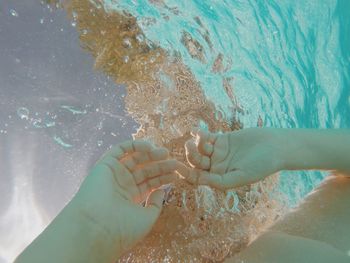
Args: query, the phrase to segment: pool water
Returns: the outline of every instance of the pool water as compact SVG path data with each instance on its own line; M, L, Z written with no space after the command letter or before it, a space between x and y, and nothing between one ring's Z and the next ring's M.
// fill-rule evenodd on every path
M3 199L0 204L0 262L9 262L45 227L72 196L95 160L111 145L133 136L150 139L169 148L177 159L183 158L183 143L189 136L188 130L194 125L219 132L251 127L350 128L350 96L350 2L346 0L279 0L254 1L250 0L97 0L41 1L41 5L29 0L18 4L5 0L0 15L0 43L6 52L0 53L0 75L4 82L0 103L4 108L0 115L0 163L9 173L0 176ZM223 194L204 187L194 190L180 183L171 194L183 202L181 210L170 201L157 228L166 230L162 233L154 233L139 247L123 258L122 262L144 262L162 258L162 262L169 262L186 254L192 255L181 262L202 262L203 258L210 260L220 260L240 249L265 226L269 224L288 209L297 205L328 174L319 172L282 172L279 176L248 189L229 191ZM186 210L186 205L194 207L193 211ZM213 239L208 228L215 232ZM167 237L176 239L173 243Z
M256 127L259 119L265 127L302 128L348 128L350 124L349 54L350 46L349 26L350 20L350 2L345 0L273 1L242 1L228 0L224 1L196 0L139 1L127 0L122 1L104 0L105 6L108 10L126 10L136 17L139 25L150 40L172 53L179 53L185 64L191 69L206 95L224 115L226 119L236 118L246 127ZM281 175L280 188L289 195L290 205L294 205L323 179L326 174L317 172L300 172L291 176L286 172ZM184 36L189 36L200 45L200 52L193 52L183 43ZM219 57L223 65L221 70L213 70L213 66ZM235 98L230 97L225 86L229 85ZM244 109L239 111L236 107Z

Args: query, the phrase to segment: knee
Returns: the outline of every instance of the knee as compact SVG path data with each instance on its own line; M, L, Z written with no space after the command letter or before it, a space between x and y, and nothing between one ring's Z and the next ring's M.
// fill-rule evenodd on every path
M327 263L329 262L350 263L350 258L339 250L325 243L297 236L293 236L279 231L267 231L255 240L243 251L227 262L263 263L280 263L278 262L291 263L297 262L301 263L305 262L310 263Z

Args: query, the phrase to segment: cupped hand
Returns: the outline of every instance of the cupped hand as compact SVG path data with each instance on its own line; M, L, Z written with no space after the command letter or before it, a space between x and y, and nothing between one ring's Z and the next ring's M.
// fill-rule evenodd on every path
M251 128L242 130L220 134L203 131L196 131L191 134L195 137L185 144L187 160L193 168L192 169L182 164L179 165L178 171L182 175L191 183L196 184L203 184L222 189L234 188L259 181L267 176L277 172L281 169L283 159L281 155L283 146L278 143L278 133L277 129L263 128Z
M163 203L164 191L157 188L165 184L173 182L176 178L175 170L177 166L177 161L173 159L168 159L169 155L167 149L154 147L151 143L139 140L140 141L128 141L116 146L106 153L96 164L83 183L76 196L82 208L81 210L84 217L90 221L96 227L106 233L106 238L110 238L112 242L115 242L116 249L124 252L148 233L157 219L161 211ZM145 205L140 204L147 198Z

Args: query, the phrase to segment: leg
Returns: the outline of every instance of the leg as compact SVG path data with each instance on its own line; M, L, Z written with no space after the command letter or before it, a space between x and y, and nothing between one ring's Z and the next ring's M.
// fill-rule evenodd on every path
M327 179L318 189L308 196L298 209L288 214L264 234L251 243L247 248L234 258L226 262L257 262L261 263L265 262L269 263L278 262L350 262L350 256L348 256L350 249L350 178L341 176L332 176Z
M239 263L318 263L327 263L331 262L344 263L350 263L350 258L340 251L325 243L313 240L286 234L281 232L268 231L262 235L249 245L249 247L233 258L224 262Z
M285 218L273 226L272 230L283 232L292 235L307 238L324 242L342 251L347 254L350 250L350 177L340 176L330 176L318 189L309 195L299 208L285 216Z

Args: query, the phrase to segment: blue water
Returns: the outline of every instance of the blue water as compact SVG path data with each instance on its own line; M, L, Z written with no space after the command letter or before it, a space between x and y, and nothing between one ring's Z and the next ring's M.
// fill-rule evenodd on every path
M350 1L344 0L281 0L277 1L271 0L166 0L164 5L151 3L157 1L105 0L105 8L113 10L126 10L136 17L147 38L172 53L176 52L181 55L182 59L195 75L207 97L214 102L227 119L233 118L233 101L228 96L223 87L223 79L228 78L240 106L244 109L244 113L235 113L245 127L256 127L259 116L263 119L264 126L279 127L330 128L350 127L349 67L350 55ZM289 197L291 206L295 204L324 178L325 173L311 172L287 173L281 174L280 187ZM201 44L204 57L202 61L192 58L185 46L180 42L184 31L188 33ZM211 69L215 60L220 52L224 58L223 63L227 71L214 74Z

